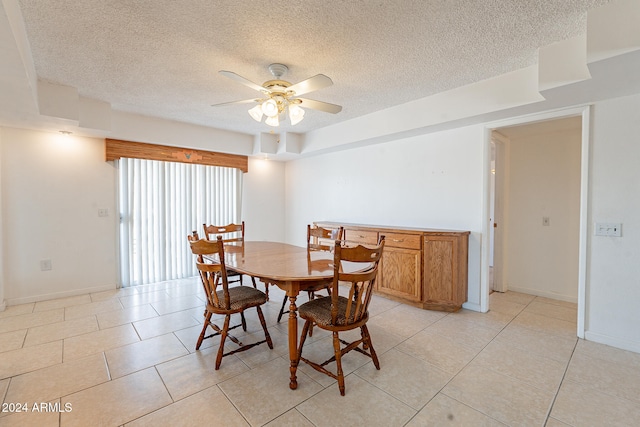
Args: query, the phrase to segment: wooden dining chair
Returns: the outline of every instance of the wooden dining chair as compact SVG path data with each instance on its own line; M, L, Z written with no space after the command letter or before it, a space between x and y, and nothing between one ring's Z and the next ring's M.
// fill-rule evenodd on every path
M192 252L196 257L196 263L207 300L204 316L204 324L196 345L198 351L204 339L220 335L220 341L215 364L215 370L219 369L223 357L228 355L247 350L253 347L266 342L271 350L274 347L267 328L263 313L260 306L266 303L266 296L262 291L249 287L241 286L229 287L224 255L224 242L221 236L217 236L216 240L199 239L196 232L188 238ZM230 326L231 315L238 314L244 315L244 311L252 307L256 308L259 319L265 335L265 340L246 345L228 333L240 325ZM236 349L225 353L224 346L227 337L240 347ZM222 328L212 322L213 314L225 316ZM208 326L216 332L206 336ZM246 324L243 316L242 325L246 331Z
M334 256L334 274L331 295L327 297L317 298L301 305L298 309L298 314L305 322L300 338L295 364L296 368L301 360L315 369L337 380L341 396L345 395L345 385L342 364L342 357L351 350L355 350L372 358L375 367L379 370L380 365L366 324L369 318L368 307L371 300L380 261L384 246L384 236L381 236L377 246L372 248L359 245L355 247L343 247L341 241L336 241ZM309 328L313 325L332 332L333 336L334 356L320 364L302 357L303 347ZM339 333L351 330L360 327L360 339L350 343L340 339ZM343 272L343 262L362 264L362 269L355 268L355 272L347 273ZM339 296L339 283L349 285L348 297ZM335 361L337 366L337 373L329 371L324 366ZM353 271L353 265L349 265L349 271ZM346 345L343 349L340 344Z
M194 230L190 236L188 236L188 241L190 242L194 242L200 239L198 233ZM241 325L244 331L248 330L247 329L247 325L246 320L243 312L240 313L241 319ZM239 247L233 246L227 246L227 250L226 253L233 252L237 251ZM227 277L229 277L230 270L227 270ZM204 316L206 317L207 312L205 308L205 311ZM197 258L202 260L202 257Z
M203 224L204 236L206 240L213 240L217 236L222 236L223 243L228 244L243 245L245 236L245 224L243 220L240 224L230 224L222 226ZM230 283L238 282L242 285L243 274L232 270L228 270L228 277L231 278ZM252 283L254 288L257 288L256 282L254 277L251 277Z
M335 229L307 225L307 248L309 252L316 251L321 251L332 252L335 245L336 240L342 240L344 232L343 226ZM310 301L316 297L315 292L326 289L330 296L332 282L331 280L324 282L320 282L311 288L306 290ZM290 312L285 309L288 298L285 294L278 316L277 321L280 322L283 315ZM310 329L311 334L312 336L312 329Z

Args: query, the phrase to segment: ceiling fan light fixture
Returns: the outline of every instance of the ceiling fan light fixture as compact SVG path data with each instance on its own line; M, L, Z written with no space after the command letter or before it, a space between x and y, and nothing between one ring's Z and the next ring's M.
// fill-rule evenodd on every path
M248 110L249 115L255 120L258 122L261 122L263 115L262 105L259 104L255 106Z
M289 105L289 120L290 118L291 125L295 125L299 123L304 117L305 112L302 108L297 105Z
M279 111L277 103L274 99L270 99L261 104L261 108L263 113L270 118L275 117L279 114Z
M279 126L279 121L277 113L275 116L269 117L265 120L265 124L276 127Z
M269 66L269 70L274 78L259 85L231 71L220 70L219 73L246 86L258 91L262 94L260 99L248 99L239 101L216 104L212 106L220 106L236 104L258 103L247 111L253 119L260 123L266 115L265 124L276 127L288 119L292 126L300 123L303 119L307 108L334 114L339 113L343 108L339 105L297 97L332 85L332 80L325 75L319 74L292 85L291 83L281 79L288 70L286 65L276 63ZM299 106L304 103L304 109Z

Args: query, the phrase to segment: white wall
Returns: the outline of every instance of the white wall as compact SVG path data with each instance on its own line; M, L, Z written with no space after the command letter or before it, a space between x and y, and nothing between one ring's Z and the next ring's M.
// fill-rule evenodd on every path
M506 203L508 221L504 223L505 244L504 251L503 277L509 290L574 302L578 300L578 261L579 239L581 134L580 130L535 133L535 127L529 127L533 133L526 136L512 137L509 149ZM549 217L549 226L543 226L542 218Z
M71 136L66 140L60 134L10 128L0 128L0 238L0 307L5 298L9 305L115 288L118 279L116 238L118 230L116 199L116 170L112 164L104 161L104 140L100 138L82 138ZM243 176L243 217L247 225L247 239L284 241L285 201L285 164L280 162L249 159L249 172ZM49 271L40 271L40 261L44 259L51 259L53 268ZM108 208L110 216L106 218L98 217L98 208Z
M285 163L281 162L254 158L249 158L249 172L243 175L243 197L242 214L246 229L245 240L266 240L283 242L285 238Z
M640 94L596 103L593 109L592 130L591 173L589 225L588 274L586 293L586 315L585 338L640 352L640 241L640 144ZM622 222L622 237L610 237L594 236L594 222Z
M371 146L302 159L287 163L286 173L287 215L286 237L289 243L304 245L306 237L306 224L319 220L328 220L383 225L408 226L468 230L473 233L470 237L468 301L473 305L480 303L480 235L482 228L482 209L484 165L484 135L482 126L473 126Z
M115 168L104 161L104 140L70 136L67 140L61 134L3 128L1 150L3 272L5 297L10 305L44 299L115 288L116 284L116 247ZM51 259L52 271L40 271L40 260ZM98 217L98 208L108 208L109 217Z
M4 255L3 257L4 249L3 220L2 197L3 192L2 190L3 186L2 161L3 155L2 157L3 149L2 150L3 142L2 144L3 136L3 128L0 128L0 311L3 311L6 307L5 295L4 288L4 272L3 263Z

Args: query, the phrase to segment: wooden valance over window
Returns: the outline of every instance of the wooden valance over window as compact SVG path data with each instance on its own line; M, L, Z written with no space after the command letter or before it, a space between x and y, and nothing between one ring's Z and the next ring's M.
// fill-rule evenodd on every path
M237 168L244 172L248 172L248 157L246 156L221 153L201 150L134 142L111 139L106 139L106 148L105 152L106 156L106 161L116 160L122 157L150 160L167 161Z

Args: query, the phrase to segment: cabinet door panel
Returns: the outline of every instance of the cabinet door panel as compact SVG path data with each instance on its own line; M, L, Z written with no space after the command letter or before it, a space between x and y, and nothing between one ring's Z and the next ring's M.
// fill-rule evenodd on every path
M453 298L454 279L455 249L456 241L451 239L436 238L430 238L425 240L425 280L425 299L428 301L451 301Z
M378 291L392 295L409 299L413 301L420 301L421 297L421 252L418 250L413 250L389 247L385 246L381 266L381 273L378 284Z

